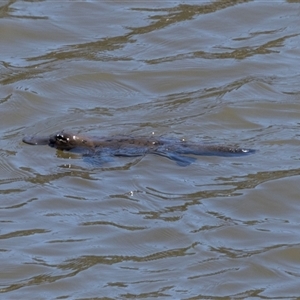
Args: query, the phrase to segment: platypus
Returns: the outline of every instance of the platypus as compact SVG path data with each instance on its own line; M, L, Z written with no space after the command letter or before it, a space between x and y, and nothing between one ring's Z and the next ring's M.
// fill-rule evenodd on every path
M243 156L256 152L252 149L249 149L218 145L201 144L179 140L151 137L136 137L126 136L104 137L90 137L61 131L48 137L32 136L23 138L23 142L32 145L48 145L57 149L82 153L85 156L105 155L106 156L128 156L126 157L142 156L148 154L155 154L163 156L176 161L178 165L184 166L188 165L196 159L187 155L225 156Z

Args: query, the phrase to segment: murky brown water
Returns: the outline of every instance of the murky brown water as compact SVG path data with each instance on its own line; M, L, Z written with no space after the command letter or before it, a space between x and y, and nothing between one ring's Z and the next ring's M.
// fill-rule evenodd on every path
M0 255L1 259L0 290L3 299L208 299L234 298L294 299L300 296L300 235L299 231L300 199L299 192L300 170L299 138L300 102L300 1L294 1L122 1L1 1L0 13L1 60L0 95L1 134L0 143ZM260 150L256 154L243 158L201 157L189 167L180 167L166 158L150 155L141 158L117 158L99 168L75 155L60 152L46 146L29 146L20 142L25 135L53 133L64 128L95 135L129 134L134 135L159 135L226 144L234 144Z

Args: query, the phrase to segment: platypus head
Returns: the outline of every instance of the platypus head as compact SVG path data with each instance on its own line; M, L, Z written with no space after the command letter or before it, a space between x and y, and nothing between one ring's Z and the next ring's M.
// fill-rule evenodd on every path
M49 146L54 147L60 150L70 150L76 148L93 148L94 146L93 142L87 137L78 135L76 135L62 131L58 133L51 136L50 135L49 142Z

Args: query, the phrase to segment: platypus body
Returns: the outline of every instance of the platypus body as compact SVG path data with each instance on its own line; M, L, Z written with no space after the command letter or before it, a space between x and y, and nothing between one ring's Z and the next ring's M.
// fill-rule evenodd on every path
M255 152L255 150L218 145L208 145L189 142L182 140L174 140L162 138L148 137L132 137L128 136L104 137L89 137L82 135L78 135L62 131L49 137L32 136L23 138L23 142L32 145L48 145L57 149L82 153L85 156L103 155L108 156L128 156L126 157L142 156L148 154L155 154L163 156L176 161L178 165L184 166L188 165L196 159L185 155L230 156L244 156Z

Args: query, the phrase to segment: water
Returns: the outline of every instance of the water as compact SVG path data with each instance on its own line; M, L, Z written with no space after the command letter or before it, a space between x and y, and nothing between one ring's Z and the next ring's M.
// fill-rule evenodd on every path
M299 193L300 165L299 158L300 81L299 61L300 9L298 1L209 1L127 2L105 1L2 1L0 9L1 63L0 95L1 119L0 160L0 247L1 253L0 292L4 299L214 299L218 298L295 299L299 296L299 278L300 274ZM37 134L48 135L63 129L94 135L154 135L220 144L231 144L259 150L253 155L240 158L200 157L189 167L181 167L163 157L151 155L140 158L117 158L100 167L83 160L77 155L58 151L46 146L27 146L20 141L26 135Z

